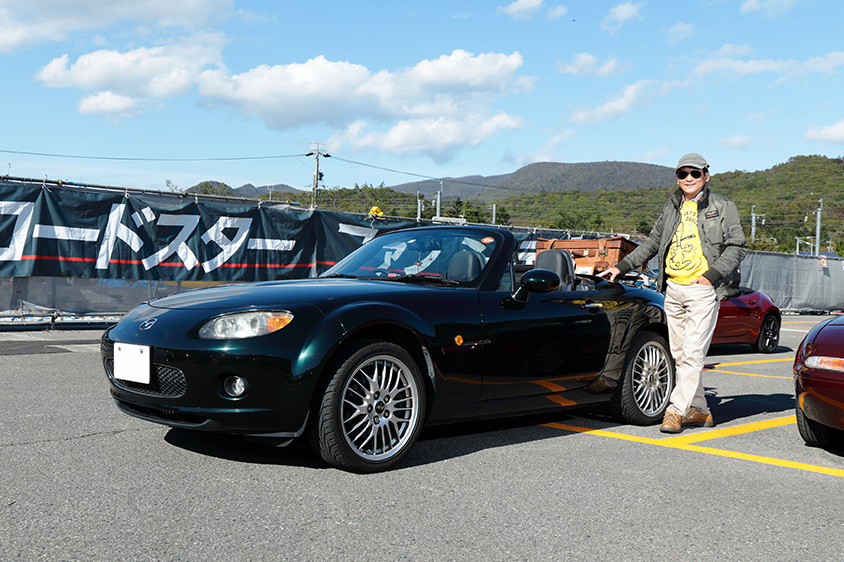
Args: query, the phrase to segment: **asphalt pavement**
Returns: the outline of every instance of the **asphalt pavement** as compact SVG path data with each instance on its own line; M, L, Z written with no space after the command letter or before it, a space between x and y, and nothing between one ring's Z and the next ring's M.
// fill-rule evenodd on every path
M401 467L388 473L360 476L330 468L304 447L273 449L226 436L195 434L133 419L119 412L109 396L99 356L99 330L0 333L0 560L206 561L211 560L381 561L778 560L840 560L844 555L844 456L804 445L796 430L791 365L799 339L824 316L784 316L780 349L769 355L753 354L748 346L713 347L704 380L717 427L667 436L653 428L615 424L600 408L508 420L470 423L428 429Z

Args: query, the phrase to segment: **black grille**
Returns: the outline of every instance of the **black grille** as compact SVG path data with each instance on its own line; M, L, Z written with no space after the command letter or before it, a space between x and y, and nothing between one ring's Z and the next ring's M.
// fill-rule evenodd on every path
M126 390L151 396L172 397L180 397L186 392L186 380L183 372L178 369L166 365L154 364L152 370L149 384L143 384L114 378L114 363L113 358L106 358L105 367L108 375L115 385Z

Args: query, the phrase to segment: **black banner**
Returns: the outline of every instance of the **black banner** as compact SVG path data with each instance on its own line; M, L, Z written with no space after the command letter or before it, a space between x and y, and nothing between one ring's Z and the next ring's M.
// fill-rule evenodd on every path
M324 271L360 245L383 231L416 226L417 222L324 211L295 209L287 205L264 202L234 202L164 193L135 193L0 181L0 277L50 276L113 279L212 281L252 281L312 277Z

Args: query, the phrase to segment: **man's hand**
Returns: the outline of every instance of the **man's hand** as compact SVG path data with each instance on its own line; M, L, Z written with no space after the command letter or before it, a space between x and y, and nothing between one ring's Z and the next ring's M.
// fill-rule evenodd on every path
M620 274L620 270L616 267L613 266L608 269L603 271L596 276L607 279L612 283L619 274Z
M691 281L692 284L699 284L707 286L712 286L712 283L705 277L701 276Z

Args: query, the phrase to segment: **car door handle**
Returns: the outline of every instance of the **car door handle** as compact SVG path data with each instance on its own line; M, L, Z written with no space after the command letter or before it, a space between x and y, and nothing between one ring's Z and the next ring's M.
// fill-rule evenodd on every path
M583 307L588 310L595 312L599 311L603 308L603 304L601 303L592 302L588 302L583 304Z

